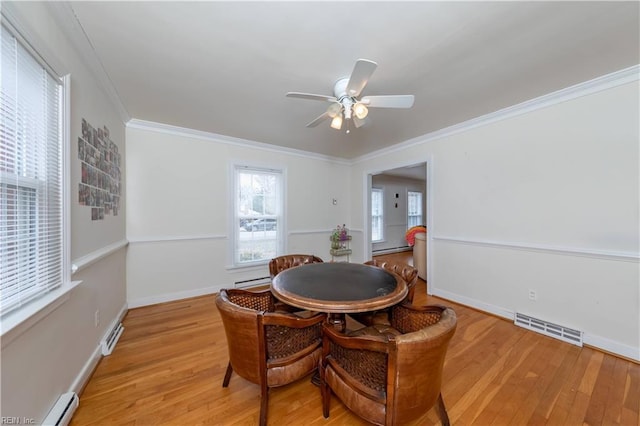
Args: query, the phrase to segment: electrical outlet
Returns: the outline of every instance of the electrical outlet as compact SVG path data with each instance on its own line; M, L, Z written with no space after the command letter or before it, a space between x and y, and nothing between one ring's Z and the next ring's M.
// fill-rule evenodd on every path
M94 326L97 327L99 326L100 320L100 311L98 310L96 310L94 314Z
M536 301L537 299L537 294L536 290L530 289L529 288L528 295L529 299L533 301Z

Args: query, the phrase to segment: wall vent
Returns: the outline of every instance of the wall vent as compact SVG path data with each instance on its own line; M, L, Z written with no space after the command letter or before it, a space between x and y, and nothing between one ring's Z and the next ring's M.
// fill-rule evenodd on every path
M234 282L234 287L237 288L243 288L269 284L271 283L271 279L268 275L268 277L263 277L238 281Z
M79 398L75 392L69 392L61 395L44 420L42 424L44 426L64 426L68 425L79 403Z
M583 332L538 319L516 312L514 321L515 325L561 340L581 347L583 346Z
M116 324L116 325L109 333L102 342L101 346L102 348L102 355L106 356L111 354L124 329L121 322Z

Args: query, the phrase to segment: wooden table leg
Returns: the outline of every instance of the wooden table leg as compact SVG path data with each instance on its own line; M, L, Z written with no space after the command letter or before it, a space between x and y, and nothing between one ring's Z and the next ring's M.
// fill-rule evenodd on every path
M341 313L329 313L328 318L328 322L337 330L344 333L346 329L346 323L345 314Z

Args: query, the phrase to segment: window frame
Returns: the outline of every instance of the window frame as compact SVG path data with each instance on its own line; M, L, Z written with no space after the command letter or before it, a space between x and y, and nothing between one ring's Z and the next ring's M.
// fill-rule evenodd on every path
M36 293L25 302L0 314L1 332L3 347L38 321L69 299L71 290L81 282L71 282L70 235L70 91L70 74L64 75L57 72L23 35L15 25L14 20L5 15L3 10L3 19L2 26L10 35L14 37L17 43L57 84L58 98L58 113L56 117L57 136L59 153L58 175L56 179L56 184L59 188L58 196L60 205L59 216L56 222L60 228L60 252L55 259L56 264L55 268L60 270L59 280L52 284L44 285L45 291ZM2 172L2 182L7 186L19 186L39 191L42 186L47 185L46 181L21 177L18 183L14 173ZM33 206L38 208L37 196ZM40 219L36 217L35 221L36 225Z
M234 163L231 167L231 188L230 195L232 199L230 203L231 209L228 226L230 238L229 237L228 265L227 269L234 269L247 268L265 265L274 257L281 255L285 252L285 229L286 225L285 214L285 194L286 170L282 168L275 168L271 166L256 165L244 163ZM276 219L275 242L275 254L259 259L247 261L241 261L239 257L240 233L240 220L249 217L240 215L240 194L239 177L242 172L249 172L257 174L266 174L276 176L275 213L252 215L251 219ZM252 231L255 232L266 232L266 228L264 231Z
M424 216L424 195L423 191L408 190L407 191L407 229L408 229L414 226L425 225ZM410 220L412 216L410 211L410 202L411 194L420 194L420 201L419 205L420 209L420 219L419 223L412 225ZM413 215L414 217L418 215Z
M371 209L370 213L371 219L371 242L376 243L385 242L384 221L384 203L384 188L376 187L371 187ZM373 211L374 209L374 192L379 193L380 195L380 203L379 207L381 214L378 216L374 216L380 218L379 231L379 238L377 239L374 238L374 223L375 223Z

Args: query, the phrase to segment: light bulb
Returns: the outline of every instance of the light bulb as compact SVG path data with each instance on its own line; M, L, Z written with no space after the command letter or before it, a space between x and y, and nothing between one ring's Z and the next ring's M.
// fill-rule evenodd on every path
M356 117L360 119L364 119L368 114L368 110L366 106L364 104L360 103L356 103L354 107L354 112Z
M330 127L337 130L340 130L342 125L342 116L343 115L339 114L332 119Z

